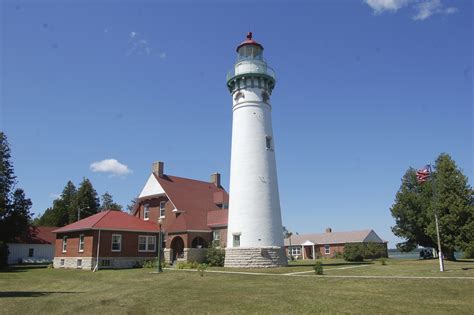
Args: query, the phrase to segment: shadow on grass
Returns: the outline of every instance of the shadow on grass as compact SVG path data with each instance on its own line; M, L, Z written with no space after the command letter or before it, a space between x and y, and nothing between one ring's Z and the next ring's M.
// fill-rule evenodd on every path
M49 295L54 294L70 294L75 293L73 294L80 293L81 292L72 292L52 291L7 291L1 292L0 290L0 298L19 297L40 297Z
M24 272L33 269L47 268L47 265L16 265L12 266L8 266L7 268L0 269L0 273L5 272Z
M372 264L375 262L336 262L338 263L324 262L323 260L322 265L325 266L347 266L366 265ZM289 264L288 267L312 267L315 265L314 261L313 263L299 264Z

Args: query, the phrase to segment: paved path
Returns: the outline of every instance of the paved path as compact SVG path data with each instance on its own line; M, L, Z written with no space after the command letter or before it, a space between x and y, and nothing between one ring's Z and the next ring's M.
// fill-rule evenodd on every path
M272 276L295 277L301 277L324 278L335 278L358 279L393 279L397 280L414 279L441 279L446 280L450 279L465 280L474 280L474 277L463 277L459 276L453 277L429 276L375 276L353 275L316 275L294 274L295 273L287 274L266 273L250 272L228 271L206 270L206 273L236 274L252 275L259 276ZM198 272L194 269L186 269L164 268L167 270L181 271L192 272Z

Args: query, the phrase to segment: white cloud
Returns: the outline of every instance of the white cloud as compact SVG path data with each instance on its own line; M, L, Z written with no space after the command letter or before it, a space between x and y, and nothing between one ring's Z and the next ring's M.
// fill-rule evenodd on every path
M90 166L90 170L94 172L97 172L108 173L112 176L123 176L132 173L132 170L129 169L128 166L121 163L118 160L114 159L105 159L101 161L93 162Z
M440 12L440 10L442 5L440 0L430 0L428 1L422 2L418 4L417 3L416 9L418 10L417 14L412 18L415 20L424 20L436 13Z
M160 53L159 57L162 59L163 59L167 58L167 54L165 52L161 52L163 53Z
M126 54L127 56L136 55L150 55L152 51L152 48L147 39L145 39L141 34L132 31L129 35L130 39L129 42L129 46L128 50Z
M458 8L452 7L450 7L446 9L445 12L447 14L453 14L457 12L458 12Z
M409 0L365 0L365 3L371 7L374 11L374 14L380 14L384 12L384 11L388 11L395 12L405 6L411 1Z
M415 20L422 21L430 17L435 14L452 14L457 13L458 9L454 7L443 8L442 0L364 0L365 3L372 8L375 15L381 14L385 12L395 13L399 10L405 7L413 9L416 13L412 18Z

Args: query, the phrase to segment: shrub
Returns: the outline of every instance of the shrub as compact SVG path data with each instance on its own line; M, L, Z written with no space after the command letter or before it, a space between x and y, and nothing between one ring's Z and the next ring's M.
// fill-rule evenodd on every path
M3 268L7 266L8 262L8 257L9 253L8 246L6 243L0 242L0 268Z
M207 268L207 264L200 264L197 266L197 270L198 270L201 277L205 276L204 275L204 272Z
M359 262L363 261L365 252L365 246L361 243L346 243L344 247L344 251L343 255L345 260L353 262Z
M340 259L344 258L343 257L343 256L342 252L336 251L333 256L333 258Z
M463 258L467 259L474 258L474 244L464 249L463 254Z
M144 261L142 266L144 267L142 268L155 268L157 267L157 263L156 259L151 259L153 260L146 260Z
M315 264L314 268L316 276L317 275L322 275L323 273L323 267L322 262L317 261Z
M368 243L364 243L365 249L364 258L367 259L374 259L384 257L386 257L387 253L386 252L386 248L385 244L381 243L369 242Z
M383 256L380 260L381 265L386 265L387 263L386 264L386 260Z
M212 242L211 247L207 249L206 259L206 263L210 266L224 266L225 256L225 250L219 246L216 242Z

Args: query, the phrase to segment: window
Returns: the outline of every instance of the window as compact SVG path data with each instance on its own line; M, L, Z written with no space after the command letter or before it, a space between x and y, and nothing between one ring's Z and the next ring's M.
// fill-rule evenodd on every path
M29 248L28 257L33 257L34 255L34 248Z
M60 262L60 266L64 266L65 262L65 259L61 259Z
M240 247L240 235L233 235L233 247Z
M161 201L160 204L160 217L165 217L165 211L166 201Z
M213 241L219 242L220 240L220 230L214 230L213 233Z
M267 136L265 137L266 141L266 149L268 150L272 150L272 138L271 136Z
M79 252L83 252L84 250L84 234L81 234L79 237L79 246L78 250Z
M138 251L141 252L154 252L156 249L156 236L139 236L138 243Z
M324 246L325 250L325 254L330 254L330 245L326 245Z
M119 234L112 234L112 243L111 250L114 252L120 252L121 250L121 244L122 236Z
M67 236L64 236L63 238L62 247L62 251L64 254L67 250Z
M77 259L77 268L82 268L82 259Z
M101 260L100 265L102 267L110 267L111 265L111 264L110 260L106 259L102 259L104 260Z
M150 210L149 209L149 205L147 204L145 205L144 206L144 220L149 220L149 214Z
M300 256L301 254L301 247L299 246L293 246L289 248L290 252L292 256Z

